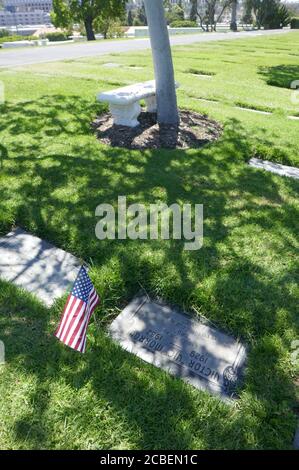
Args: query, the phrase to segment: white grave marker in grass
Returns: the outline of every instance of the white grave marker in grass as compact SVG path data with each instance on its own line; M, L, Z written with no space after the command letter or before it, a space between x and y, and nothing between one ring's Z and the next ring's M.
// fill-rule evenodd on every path
M285 176L297 179L299 179L299 168L284 165L265 160L263 160L256 158L251 158L249 161L249 165L253 167L265 170L282 176Z
M18 227L0 239L0 278L13 283L36 295L46 306L51 306L55 300L65 294L74 281L80 268L80 261L72 255L25 231Z

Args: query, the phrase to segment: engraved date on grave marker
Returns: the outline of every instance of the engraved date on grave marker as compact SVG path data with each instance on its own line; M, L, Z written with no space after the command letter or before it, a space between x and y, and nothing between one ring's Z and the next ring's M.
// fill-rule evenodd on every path
M131 302L114 321L110 327L110 332L113 338L125 349L146 361L167 371L172 374L181 378L199 389L203 389L217 395L226 400L235 396L236 387L239 385L246 358L246 350L244 346L233 338L219 331L193 319L177 310L156 302L151 301L146 297L138 297Z

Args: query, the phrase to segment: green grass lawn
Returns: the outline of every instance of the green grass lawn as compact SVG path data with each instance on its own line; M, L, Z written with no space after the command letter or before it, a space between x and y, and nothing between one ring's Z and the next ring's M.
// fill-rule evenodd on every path
M144 152L105 147L97 141L90 127L90 121L106 107L94 101L96 92L152 78L150 51L33 65L0 71L0 79L5 83L6 103L0 109L0 233L5 235L13 225L19 225L92 264L91 277L103 300L89 329L87 353L83 356L61 345L53 336L63 305L63 298L48 310L32 296L4 282L0 282L0 338L6 345L6 365L0 367L0 449L36 448L69 449L244 449L291 448L298 411L298 391L296 387L296 371L290 360L290 342L298 337L298 182L248 167L245 163L253 156L299 166L299 122L286 117L299 115L299 105L291 104L290 82L299 78L299 32L286 35L175 47L174 52L176 78L181 84L178 96L180 106L207 114L223 123L224 133L220 140L199 150L149 150ZM107 325L142 286L152 294L209 319L221 329L243 340L249 347L249 359L240 399L234 406L227 405L125 352L107 336ZM204 247L196 252L183 251L183 241L98 241L94 235L96 206L103 202L117 204L117 195L126 195L129 202L204 203ZM111 70L102 66L106 62L119 62L123 67ZM272 111L271 115L258 114L241 107Z

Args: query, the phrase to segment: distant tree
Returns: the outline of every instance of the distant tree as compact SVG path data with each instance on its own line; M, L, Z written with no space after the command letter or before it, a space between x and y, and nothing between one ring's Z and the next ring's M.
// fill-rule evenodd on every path
M127 22L128 26L133 26L133 22L134 18L133 17L132 10L129 10L128 13Z
M171 0L163 0L163 4L164 8L166 11L171 9L172 5L170 1Z
M103 35L104 39L109 39L117 37L123 37L124 35L124 27L123 29L121 18L117 19L113 18L113 19L98 17L94 22L93 26L96 33L99 33Z
M217 23L219 23L223 16L225 12L232 4L233 0L202 0L197 2L197 16L199 20L199 24L204 31L216 31Z
M144 2L142 2L141 6L137 9L134 20L134 25L137 26L147 26L147 19L145 9Z
M246 11L251 13L253 17L255 24L259 30L262 26L266 29L276 29L281 28L288 25L290 21L290 17L289 12L286 6L282 4L280 0L246 0L245 7Z
M73 28L73 22L74 24L73 16L71 12L69 2L65 0L53 0L53 9L51 12L51 20L54 25L54 26L63 28L64 29L69 29Z
M252 24L254 20L253 19L251 5L250 7L249 2L245 2L242 19L240 20L245 24Z
M52 22L57 27L67 28L71 23L78 22L78 23L83 22L88 40L95 40L94 27L94 21L100 17L108 19L119 18L123 13L126 1L127 0L53 0L53 5Z
M237 14L238 4L238 0L233 0L232 2L231 9L232 7L231 15L230 30L236 32L237 30Z
M166 20L168 24L172 23L176 21L184 20L185 17L183 8L179 4L175 4L175 5L170 4L170 8L168 8L165 14Z
M189 17L190 21L197 21L197 0L191 0L191 7Z
M172 10L174 17L175 15L177 19L184 20L184 10L182 6L182 5L181 1L180 3L173 6Z
M281 28L286 26L290 24L291 20L291 16L289 8L284 4L280 4L278 7L278 16L280 20L280 25Z
M4 37L8 37L10 33L9 32L8 30L4 29L0 29L0 38Z

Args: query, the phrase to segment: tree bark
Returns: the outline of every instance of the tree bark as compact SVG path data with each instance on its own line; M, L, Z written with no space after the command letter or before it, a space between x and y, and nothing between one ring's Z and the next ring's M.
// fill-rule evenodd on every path
M144 2L149 30L153 59L156 84L157 108L158 124L168 124L177 126L179 123L179 115L178 111L173 66L170 43L168 31L164 11L163 0L145 0Z
M93 28L93 23L92 18L89 17L85 18L84 23L84 24L86 32L87 40L90 41L97 39L95 37L95 36Z
M232 5L231 19L230 26L231 31L237 32L237 16L238 0L233 0Z

